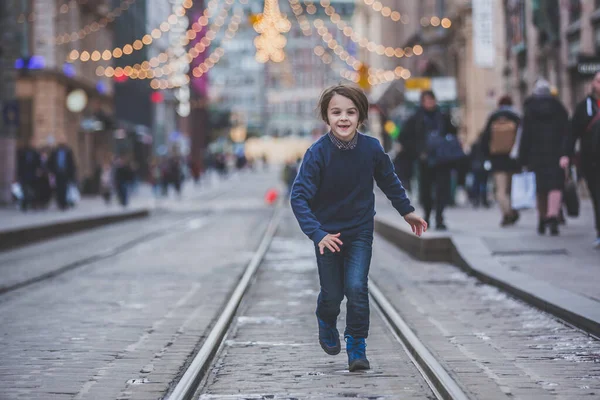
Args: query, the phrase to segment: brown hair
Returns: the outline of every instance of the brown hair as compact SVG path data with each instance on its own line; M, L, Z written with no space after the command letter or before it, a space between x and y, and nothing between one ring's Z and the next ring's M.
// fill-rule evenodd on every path
M358 118L358 125L360 125L367 119L369 104L367 97L361 88L355 85L349 84L337 84L339 85L332 86L324 90L321 95L317 106L320 116L325 123L328 123L327 112L329 104L333 96L336 94L343 96L349 99L354 103L358 110L359 115Z

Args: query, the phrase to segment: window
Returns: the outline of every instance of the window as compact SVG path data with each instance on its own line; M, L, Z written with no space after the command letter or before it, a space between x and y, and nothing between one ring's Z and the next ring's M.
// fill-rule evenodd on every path
M579 0L569 0L569 5L568 3L569 11L569 22L572 23L580 19L581 15L581 1Z
M581 48L581 42L579 36L579 35L572 37L568 39L568 63L570 64L574 64L577 62L577 58Z
M598 53L600 49L600 24L594 26L594 44L596 49L596 53Z

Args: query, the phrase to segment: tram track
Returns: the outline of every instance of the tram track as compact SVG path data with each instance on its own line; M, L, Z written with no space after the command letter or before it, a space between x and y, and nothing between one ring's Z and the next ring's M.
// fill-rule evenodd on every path
M268 394L201 394L202 389L207 383L210 372L216 368L215 364L220 355L227 346L288 346L283 343L254 342L240 343L230 338L240 320L246 321L254 318L241 316L242 304L251 302L247 295L258 280L257 276L280 225L284 210L280 205L273 215L260 244L237 284L231 296L197 352L174 387L163 399L168 400L179 400L223 398L241 399L286 398L297 398L272 393ZM469 398L444 368L409 327L375 283L369 282L372 309L383 320L389 332L397 341L397 351L404 351L433 394L426 397L447 400L465 400ZM305 343L294 343L290 347L309 346ZM307 374L322 375L318 370ZM243 386L243 378L238 382ZM275 302L284 300L274 298ZM363 373L349 374L359 376ZM381 398L379 397L363 397L367 398ZM363 398L357 395L352 397ZM384 377L387 372L380 375Z

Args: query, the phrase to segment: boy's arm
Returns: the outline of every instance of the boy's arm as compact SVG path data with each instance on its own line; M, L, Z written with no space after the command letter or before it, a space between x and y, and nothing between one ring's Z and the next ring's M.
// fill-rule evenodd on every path
M311 210L310 203L316 194L320 184L320 168L311 150L308 150L305 155L298 174L292 186L291 199L291 205L295 216L303 232L317 245L327 234L322 228L320 224Z
M394 171L393 165L389 157L384 151L380 144L378 146L374 178L379 188L384 192L386 196L391 202L394 208L403 216L415 211L414 207L410 203L410 201L402 184Z

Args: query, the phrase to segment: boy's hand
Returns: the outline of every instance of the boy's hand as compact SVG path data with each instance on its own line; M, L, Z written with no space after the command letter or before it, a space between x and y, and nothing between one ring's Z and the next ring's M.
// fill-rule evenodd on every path
M343 245L342 241L339 239L340 233L336 234L328 234L320 241L318 245L321 255L325 254L324 253L324 248L326 247L332 252L340 251L339 245Z
M405 221L411 226L413 233L420 237L422 233L426 232L428 227L427 222L420 217L416 213L412 212L404 216Z

